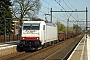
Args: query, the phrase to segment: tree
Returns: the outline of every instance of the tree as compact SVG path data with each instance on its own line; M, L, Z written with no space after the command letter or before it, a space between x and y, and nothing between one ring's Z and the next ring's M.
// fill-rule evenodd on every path
M10 0L0 0L0 35L6 34L5 33L5 27L4 29L5 23L5 18L6 20L6 32L9 33L9 32L12 33L11 29L12 30L13 29L12 26L13 20L11 19L6 19L8 18L12 18L12 13L10 7L11 6L13 5L11 4Z
M40 0L14 0L13 3L13 16L17 18L19 18L20 22L19 20L20 24L20 26L22 26L22 22L23 18L28 17L31 19L32 17L36 16L36 13L37 15L41 7L41 5ZM21 36L21 32L22 32L20 27L20 34Z
M22 25L22 22L23 18L28 17L31 19L32 17L36 16L36 13L37 15L41 7L41 5L40 0L14 0L13 3L13 16L20 19L20 25Z
M59 21L57 19L56 23L58 31L58 33L59 33L61 26Z
M73 28L75 33L77 34L81 32L82 31L81 27L76 24L74 24Z
M58 33L65 32L65 28L64 24L61 24L57 19L56 24L58 29Z
M73 27L68 27L68 32L73 32Z
M61 26L60 31L65 32L65 28L64 24L61 24Z

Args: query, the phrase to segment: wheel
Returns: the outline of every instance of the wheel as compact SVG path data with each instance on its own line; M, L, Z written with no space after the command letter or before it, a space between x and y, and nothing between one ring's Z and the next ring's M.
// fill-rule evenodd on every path
M22 52L23 51L22 46L21 48L18 44L17 47L18 48L16 48L18 52Z
M43 43L45 44L41 47L43 48L46 48L47 47L47 43Z

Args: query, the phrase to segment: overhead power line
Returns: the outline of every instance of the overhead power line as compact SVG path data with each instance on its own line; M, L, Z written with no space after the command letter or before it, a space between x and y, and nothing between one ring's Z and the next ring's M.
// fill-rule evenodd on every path
M52 5L44 0L43 0L44 2L53 7L60 10L60 9ZM52 16L52 17L61 21L65 22L65 20L62 20L54 16ZM46 7L42 5L42 7L46 8L46 9L50 10L50 8L48 7ZM44 14L46 13L42 11L41 11L40 12Z
M72 7L75 9L74 6L72 6L72 4L68 1L70 0L67 0Z
M59 3L55 0L55 2L61 6L66 12L76 20L78 20L76 18L71 15L71 14L67 12L65 8Z
M44 0L43 0L44 2L53 7L57 9L60 9L52 5Z
M56 3L58 4L66 11L66 9L59 3L55 0ZM67 13L66 12L67 17L68 17Z
M54 18L58 20L62 21L66 23L68 22L65 22L65 20L60 19L54 16L51 16ZM46 13L42 11L41 11L40 12L44 14Z
M70 5L75 9L75 7L68 1L70 0L67 0ZM79 18L77 15L78 20ZM78 13L76 14L78 15ZM67 4L67 6L68 6L68 5Z
M46 3L49 5L54 8L61 10L60 8L54 6L48 2L47 2L44 0L42 1ZM59 1L60 3L60 0ZM64 16L65 18L65 15Z
M64 0L63 1L70 10L72 10Z

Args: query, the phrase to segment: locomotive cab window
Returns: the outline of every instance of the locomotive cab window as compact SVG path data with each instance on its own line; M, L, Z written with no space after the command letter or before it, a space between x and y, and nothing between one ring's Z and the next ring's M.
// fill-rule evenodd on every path
M33 24L29 23L24 23L23 28L23 30L39 30L40 26L40 24L36 23L31 23Z
M31 24L31 30L39 30L40 26L40 24L38 24L34 23L36 24Z
M30 26L24 26L23 30L30 30Z

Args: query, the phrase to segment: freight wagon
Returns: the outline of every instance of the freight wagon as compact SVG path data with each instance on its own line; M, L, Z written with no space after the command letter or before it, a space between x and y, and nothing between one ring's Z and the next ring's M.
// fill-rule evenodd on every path
M22 33L20 42L17 46L17 51L21 52L20 51L34 50L40 49L47 46L48 45L50 45L57 42L58 40L58 34L57 29L57 25L52 23L48 23L44 21L23 21L22 29Z
M61 41L74 37L76 35L72 32L68 32L66 35L66 32L61 32L63 33L58 33L58 40Z
M66 33L62 32L64 33L58 33L58 40L61 41L66 39L67 38Z

